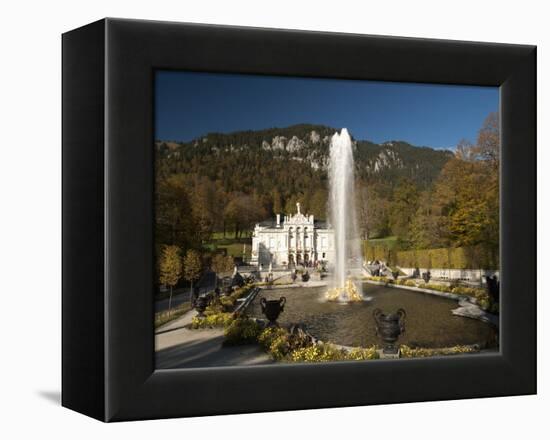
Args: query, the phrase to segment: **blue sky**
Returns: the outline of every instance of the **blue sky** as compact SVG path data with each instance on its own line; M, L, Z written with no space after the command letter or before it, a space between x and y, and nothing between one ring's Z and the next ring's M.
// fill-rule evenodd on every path
M391 140L404 140L414 145L438 148L454 148L462 138L476 141L477 133L488 113L498 111L499 101L498 87L459 86L287 77L166 71L157 71L155 85L155 139L189 141L210 132L227 132L289 126L300 123L322 124L337 128L346 127L356 139L369 140L379 143Z

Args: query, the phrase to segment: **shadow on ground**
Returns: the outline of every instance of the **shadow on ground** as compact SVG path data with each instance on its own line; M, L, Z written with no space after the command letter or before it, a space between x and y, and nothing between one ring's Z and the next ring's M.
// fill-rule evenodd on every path
M61 405L61 392L56 390L57 391L38 391L37 394L44 399L52 403L57 405Z
M233 366L260 365L273 363L270 357L256 345L244 345L228 347L222 345L224 338L223 336L218 336L207 339L188 341L162 349L156 352L156 369L187 368L223 366Z

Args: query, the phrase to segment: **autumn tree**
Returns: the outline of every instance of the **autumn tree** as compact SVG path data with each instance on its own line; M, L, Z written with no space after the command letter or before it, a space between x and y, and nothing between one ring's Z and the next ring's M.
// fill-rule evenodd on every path
M477 145L485 166L486 178L486 191L484 195L487 206L487 214L488 218L484 228L485 240L493 254L493 259L496 261L498 257L499 239L499 232L500 228L499 219L499 179L500 157L500 135L499 114L496 112L490 114L486 119L478 134Z
M381 194L380 185L370 185L364 182L360 182L356 188L356 204L358 216L358 221L359 231L363 239L379 237L383 237L389 234L390 230L389 223L389 217L390 201Z
M229 255L217 254L213 256L211 264L211 268L216 274L216 288L217 286L217 282L218 278L217 274L227 272L229 272L234 269L235 263L233 257Z
M274 215L279 214L281 214L283 211L282 197L278 189L279 188L274 188L271 195L272 197L272 211Z
M484 243L493 246L498 244L498 189L495 190L494 180L489 169L493 167L484 161L466 161L457 157L449 161L443 169L434 189L435 207L436 212L444 217L442 224L450 243L454 246L471 246Z
M186 252L183 262L183 275L185 279L190 282L191 293L193 291L193 284L199 277L201 273L202 269L202 264L200 254L195 250L191 249Z
M235 232L235 238L239 237L242 233L243 230L249 230L253 227L254 223L264 220L268 215L266 210L259 201L252 196L241 193L233 193L230 197L230 201L227 205L224 214L226 216L228 223L233 224Z
M184 249L198 246L200 239L196 222L192 214L192 203L189 197L184 179L179 175L174 175L167 178L158 180L156 190L156 242L161 243L176 245Z
M395 188L392 195L392 202L389 214L389 222L392 233L403 239L408 238L410 225L411 221L417 210L418 196L418 190L415 184L409 179L402 179Z
M296 212L297 207L296 203L300 202L303 207L305 198L304 194L300 192L292 195L286 199L285 208L285 213L292 214Z
M445 220L440 214L440 212L434 204L433 199L433 195L431 191L424 191L419 196L417 209L411 220L408 237L411 246L416 249L421 249L443 247L447 246L445 230L442 230L443 225L445 225Z
M473 161L477 159L477 155L476 148L469 140L465 139L461 139L458 144L455 151L455 158L465 161Z
M170 290L169 304L168 308L171 313L171 305L173 292L173 288L179 281L182 275L182 264L179 247L174 245L165 245L162 250L160 260L160 283L169 286Z
M499 116L498 112L495 112L488 115L478 133L476 151L481 157L485 161L494 169L498 169L500 159L500 139Z
M499 158L499 147L498 116L492 113L485 121L480 131L476 144L462 139L455 151L455 156L448 161L442 169L432 188L422 193L418 203L418 208L411 222L410 229L410 242L417 249L453 246L473 248L480 245L491 254L493 261L498 260L499 234L499 182L498 178Z
M214 225L216 216L217 198L215 184L207 178L195 175L193 178L192 190L191 195L193 203L193 215L197 222L199 235L202 242L208 240L214 230Z
M325 219L327 216L327 211L328 191L323 188L318 188L313 192L311 196L308 200L307 207L307 213L313 215L317 219Z

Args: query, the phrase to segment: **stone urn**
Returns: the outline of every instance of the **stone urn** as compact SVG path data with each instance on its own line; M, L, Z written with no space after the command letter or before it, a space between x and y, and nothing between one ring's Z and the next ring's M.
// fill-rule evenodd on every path
M276 326L279 315L284 311L284 307L286 303L286 297L282 297L278 300L266 300L266 298L261 298L261 301L260 301L262 313L265 315L269 322L268 326Z
M196 299L195 304L195 308L198 312L198 317L204 317L204 312L209 302L208 298L205 296L201 296Z
M378 308L373 311L373 315L376 325L376 333L382 340L384 344L383 353L386 354L398 354L398 348L395 344L400 335L405 332L405 321L406 313L402 308L398 309L395 313L385 314Z

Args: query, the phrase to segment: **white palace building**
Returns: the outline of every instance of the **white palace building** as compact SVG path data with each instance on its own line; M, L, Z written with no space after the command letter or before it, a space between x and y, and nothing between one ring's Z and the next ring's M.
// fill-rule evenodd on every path
M256 224L253 232L252 243L251 264L265 268L271 264L275 266L314 265L320 262L332 263L334 256L334 231L323 222L315 220L313 215L303 215L300 210L300 203L297 203L297 212L293 215L284 215L281 223L281 214L276 214L277 219Z

